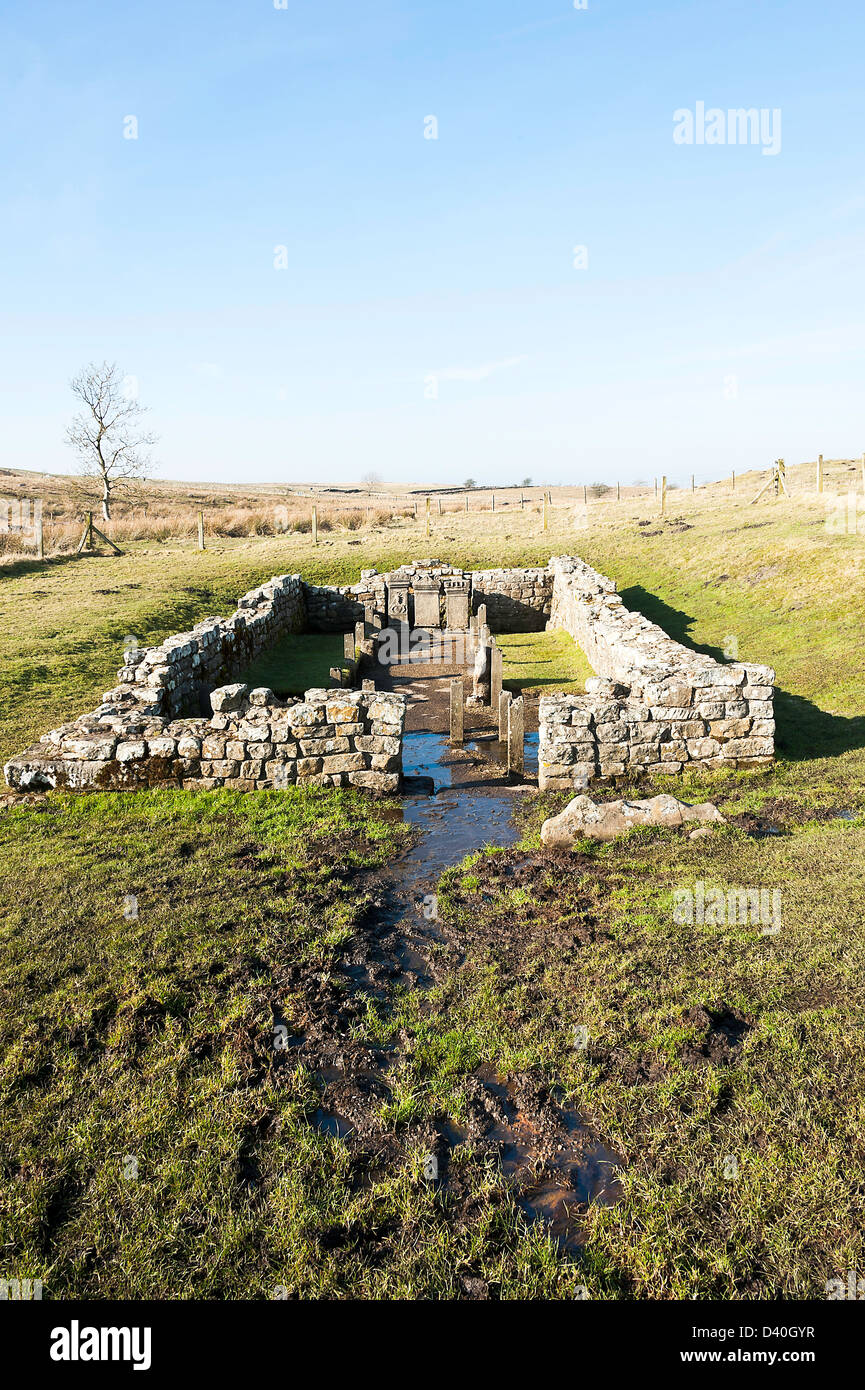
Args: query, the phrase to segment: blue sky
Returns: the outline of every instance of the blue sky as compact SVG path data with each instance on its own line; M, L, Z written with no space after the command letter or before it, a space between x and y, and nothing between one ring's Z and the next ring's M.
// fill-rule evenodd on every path
M68 472L73 462L62 436L74 407L68 379L89 360L115 360L135 378L157 434L161 476L196 480L352 483L368 472L413 483L631 481L663 471L681 481L817 456L865 451L865 170L863 166L863 6L853 0L593 1L578 11L571 0L390 3L307 0L185 0L134 5L8 1L0 21L2 181L0 187L2 465ZM704 107L780 110L781 147L674 143L674 111ZM137 118L138 139L123 138L125 117ZM436 117L438 139L424 138L426 117ZM575 267L575 246L587 247L587 268Z

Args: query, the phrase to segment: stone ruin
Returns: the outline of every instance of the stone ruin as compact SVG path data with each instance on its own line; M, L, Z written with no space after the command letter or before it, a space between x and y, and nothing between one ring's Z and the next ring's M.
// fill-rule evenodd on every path
M292 632L345 632L374 675L376 636L397 629L472 635L478 643L477 613L484 612L489 633L565 629L583 650L597 675L588 681L586 695L543 695L539 702L539 788L577 790L596 779L614 780L639 771L673 774L688 766L701 769L761 765L774 754L773 671L765 666L720 663L677 644L655 625L624 607L613 583L575 557L554 557L543 567L465 571L429 558L384 574L366 569L352 586L307 585L298 574L278 576L242 597L232 617L208 619L152 648L128 650L116 684L95 710L50 732L4 767L7 783L17 789L96 789L162 785L249 790L300 785L353 786L388 794L399 790L407 696L373 689L311 689L301 698L281 699L269 688L251 689L236 679L261 652Z
M582 649L597 675L586 682L587 695L544 695L539 703L539 785L541 789L580 789L596 778L613 779L634 773L677 774L687 767L696 770L757 766L771 762L774 755L774 671L767 666L744 663L723 664L679 644L646 618L625 608L612 582L575 557L553 557L550 562L553 598L549 626L566 630Z

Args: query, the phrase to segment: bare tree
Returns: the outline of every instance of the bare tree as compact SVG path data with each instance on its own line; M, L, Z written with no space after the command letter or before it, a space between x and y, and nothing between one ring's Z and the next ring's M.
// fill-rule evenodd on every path
M367 491L371 493L382 486L382 480L379 474L371 471L364 474L360 482L366 487Z
M76 415L67 431L66 440L77 454L82 472L98 479L101 485L102 519L110 521L110 507L118 482L128 479L140 479L147 475L151 461L148 450L157 442L157 436L143 430L139 421L146 411L127 388L127 380L116 365L103 362L101 366L91 363L71 381L71 389L84 408Z

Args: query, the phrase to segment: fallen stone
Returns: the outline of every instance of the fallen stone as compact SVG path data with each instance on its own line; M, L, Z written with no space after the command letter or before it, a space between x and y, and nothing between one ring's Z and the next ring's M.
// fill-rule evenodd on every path
M681 826L685 821L721 822L725 819L713 804L708 802L694 806L679 801L671 795L662 794L650 799L633 801L621 800L597 804L588 795L582 794L574 798L560 814L545 821L541 833L542 842L549 847L567 848L583 837L609 842L638 825Z

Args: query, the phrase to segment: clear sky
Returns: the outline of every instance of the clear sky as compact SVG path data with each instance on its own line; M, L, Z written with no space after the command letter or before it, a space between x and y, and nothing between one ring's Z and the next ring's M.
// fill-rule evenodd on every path
M569 0L368 0L171 0L133 4L5 0L0 21L2 179L0 197L2 465L69 472L74 461L62 438L74 406L68 379L91 359L115 360L139 383L163 476L199 480L352 483L368 472L413 483L633 481L663 471L678 481L817 456L865 451L865 163L865 5L851 0L591 0L580 10ZM702 101L705 109L765 108L775 143L677 143L673 132Z

